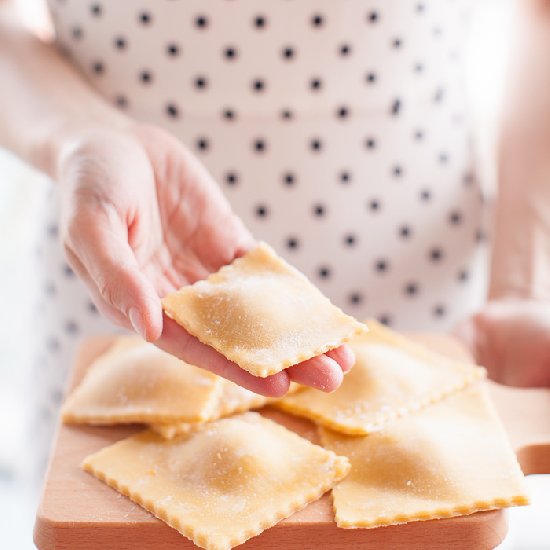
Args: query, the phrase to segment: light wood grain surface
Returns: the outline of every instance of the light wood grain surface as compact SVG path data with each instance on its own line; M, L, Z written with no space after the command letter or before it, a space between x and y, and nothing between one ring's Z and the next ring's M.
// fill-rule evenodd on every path
M179 550L195 548L193 543L126 498L81 470L79 466L84 457L143 428L138 426L96 427L60 426L57 435L36 520L34 535L35 543L40 550ZM375 529L338 529L333 520L330 497L326 495L318 501L242 545L242 549L287 550L311 548L377 550L445 549L484 550L493 548L501 542L506 533L506 523L502 511L483 512L464 517L418 522ZM490 390L525 473L550 473L550 391L510 389L490 383ZM83 343L77 358L69 386L69 392L81 378L91 361L111 344L113 337L96 337ZM417 339L448 356L467 359L467 353L453 340L444 336L416 335ZM316 428L309 422L275 410L263 413L315 442Z

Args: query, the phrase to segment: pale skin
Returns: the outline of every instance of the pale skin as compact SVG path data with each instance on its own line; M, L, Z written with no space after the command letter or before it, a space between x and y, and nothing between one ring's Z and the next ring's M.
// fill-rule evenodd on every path
M2 100L0 104L0 144L49 175L58 184L62 200L61 232L68 261L86 284L99 310L115 323L134 330L176 356L221 375L259 393L272 396L284 395L291 379L325 391L334 391L342 382L343 374L353 366L354 355L346 345L264 379L256 378L199 341L162 314L160 298L168 292L202 278L246 252L255 243L252 236L232 211L211 176L189 150L163 130L137 123L105 103L49 44L43 43L24 30L0 0L0 78L2 82ZM491 375L499 381L523 385L550 385L550 308L526 291L509 300L507 290L496 294L482 310L459 327L458 333L469 346L478 361L488 367ZM506 250L503 227L496 224L495 247ZM517 212L507 207L505 191L498 205L513 218ZM492 288L500 285L501 269L492 270Z

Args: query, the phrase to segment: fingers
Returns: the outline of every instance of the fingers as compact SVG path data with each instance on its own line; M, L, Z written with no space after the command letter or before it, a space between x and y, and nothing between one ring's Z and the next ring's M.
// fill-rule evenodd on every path
M99 295L111 314L113 309L123 315L137 332L146 340L153 341L160 336L162 329L162 312L160 299L151 283L140 270L128 241L126 226L115 211L103 206L94 210L89 208L83 209L69 221L65 243L66 252L79 273L94 287L94 294Z
M343 372L339 363L332 358L323 354L288 368L286 371L291 380L323 391L329 393L335 391L341 384L343 380Z
M270 397L281 397L289 390L289 377L285 371L263 378L256 377L241 368L236 364L230 361L211 347L204 344L187 332L171 319L165 316L164 319L162 335L155 343L162 349L189 363L205 369L234 382L256 393Z
M340 366L343 372L345 373L349 372L355 363L355 355L353 351L350 346L344 344L334 349L329 351L324 354L336 361Z

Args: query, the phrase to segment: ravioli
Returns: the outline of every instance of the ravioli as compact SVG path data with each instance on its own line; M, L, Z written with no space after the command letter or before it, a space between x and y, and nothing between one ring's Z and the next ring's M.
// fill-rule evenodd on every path
M337 347L356 334L366 331L366 327L334 306L305 276L285 262L265 243L260 243L255 249L207 278L168 295L162 300L165 313L202 342L212 347L245 370L258 377L265 377Z
M340 388L329 395L308 388L295 395L288 396L275 403L277 407L294 414L306 417L334 430L351 434L366 434L380 429L390 421L435 402L483 377L485 372L482 368L454 361L433 352L388 329L373 321L368 321L369 332L348 342L356 355L356 362L352 370L346 375Z
M200 422L155 423L149 426L152 430L168 439L187 433L202 426L205 423L220 418L242 412L263 407L265 405L276 402L279 398L270 398L255 393L221 377L220 382L220 391L211 412L211 417L207 420ZM301 389L301 385L291 382L287 395L292 394Z
M367 436L348 436L322 427L321 439L325 447L350 459L352 465L351 474L333 490L333 501L337 525L344 528L366 528L469 514L483 510L528 504L524 479L516 458L483 387L477 384L434 405L396 421L381 431Z
M150 431L125 439L86 458L82 468L133 500L201 547L212 550L225 550L242 543L317 499L348 473L350 465L347 459L317 446L258 414L251 412L207 424L203 428L172 440L166 440Z
M211 373L188 364L136 337L130 336L119 338L109 350L93 362L82 381L68 398L62 410L63 421L67 423L112 424L116 423L185 421L190 422L204 421L210 418L220 390L220 378Z

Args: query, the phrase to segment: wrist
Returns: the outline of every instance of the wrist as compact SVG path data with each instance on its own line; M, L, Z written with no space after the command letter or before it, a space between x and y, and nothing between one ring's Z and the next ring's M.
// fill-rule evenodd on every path
M59 180L60 167L65 157L72 151L95 135L102 134L128 132L135 126L135 122L129 117L108 105L101 105L82 115L72 116L62 116L50 121L36 132L36 138L29 153L29 161L55 181Z

